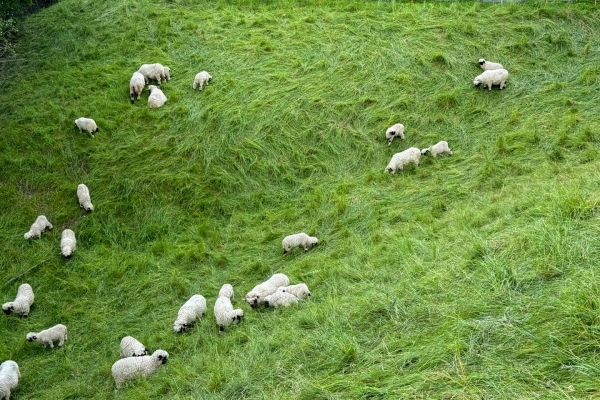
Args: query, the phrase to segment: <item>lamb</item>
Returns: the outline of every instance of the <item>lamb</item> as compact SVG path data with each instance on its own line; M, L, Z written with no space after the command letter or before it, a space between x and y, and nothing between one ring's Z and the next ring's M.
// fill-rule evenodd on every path
M440 141L434 145L427 148L421 150L421 155L426 155L430 154L434 157L437 157L439 155L451 155L453 154L450 148L449 147L448 142L444 141Z
M400 137L401 139L405 139L404 130L404 125L399 123L392 126L386 130L386 137L388 141L388 145L392 145L391 144L395 137Z
M120 345L120 354L121 358L134 357L144 356L148 354L146 347L140 342L132 336L126 336L121 339Z
M157 81L160 86L162 80L166 81L170 80L170 68L162 65L158 63L152 64L143 64L137 72L141 73L145 79L145 83L148 84L150 79L158 80Z
M227 295L223 295L218 297L215 303L214 308L214 315L220 332L223 332L226 327L236 323L240 323L243 318L243 309L233 309L233 307L230 299Z
M193 84L193 89L199 88L199 90L202 90L204 85L208 85L208 83L212 81L212 76L207 73L209 72L203 71L196 74Z
M142 92L145 86L146 81L144 75L137 70L132 76L130 83L130 97L131 103L134 103L134 98L136 94L138 101Z
M112 365L111 370L117 389L120 389L125 381L137 379L138 376L148 377L148 376L157 372L160 366L166 363L169 356L166 351L160 349L155 351L152 355L147 355L136 357L123 358L117 361Z
M5 303L2 305L2 309L5 314L9 315L14 312L22 317L26 318L28 316L31 306L34 302L34 293L31 286L25 282L24 284L20 285L17 292L17 295L14 301Z
M311 293L308 288L306 284L302 283L299 283L299 284L281 287L280 287L276 290L289 293L300 299L311 296Z
M481 58L480 60L479 58L479 64L484 71L486 70L490 70L503 69L503 66L499 63L491 62L484 60L486 59Z
M317 237L312 237L303 232L287 236L282 240L283 254L285 254L291 250L296 247L303 247L306 252L312 247L316 246L318 243Z
M27 341L30 342L36 341L44 344L45 348L47 343L51 347L49 348L53 348L53 342L58 340L58 347L61 347L67 339L67 330L66 326L61 324L57 324L57 325L37 333L33 332L28 333L26 336Z
M506 87L506 81L509 75L507 70L503 69L498 69L494 70L486 70L480 75L475 78L473 82L475 86L479 86L483 84L483 88L488 87L490 92L492 89L492 85L499 85L500 90Z
M276 290L277 291L269 295L264 298L264 302L266 306L271 306L277 308L281 306L287 306L297 303L299 300L299 298L292 294L285 291Z
M66 229L62 232L60 245L61 249L61 253L66 259L70 258L72 254L76 249L76 240L75 235L73 231L69 229Z
M207 309L206 301L204 297L201 295L196 294L191 297L179 310L177 318L174 323L173 327L176 333L183 333L185 329L192 326L195 321L203 316Z
M384 172L395 173L402 170L406 166L411 163L413 163L418 167L421 154L421 150L414 147L412 147L399 153L394 154L386 168Z
M77 188L77 196L79 200L80 206L80 207L85 209L88 213L89 212L93 211L93 205L91 202L91 200L88 187L84 184L79 184Z
M49 221L44 215L39 215L36 220L31 226L29 231L24 234L24 239L31 239L29 238L39 239L42 233L53 229L53 225Z
M17 363L11 360L7 360L0 364L0 400L5 399L10 400L10 395L12 390L16 388L21 377L20 371Z
M167 98L162 91L157 87L151 84L148 88L150 93L148 100L148 104L149 108L158 108L162 106L167 100Z
M264 298L269 295L273 293L280 287L289 285L289 278L285 275L281 273L277 273L270 278L266 281L256 286L246 295L245 300L252 308L256 308L260 304L264 303Z
M96 123L93 119L81 117L75 120L75 126L79 129L80 133L82 131L87 131L93 138L94 136L99 130Z

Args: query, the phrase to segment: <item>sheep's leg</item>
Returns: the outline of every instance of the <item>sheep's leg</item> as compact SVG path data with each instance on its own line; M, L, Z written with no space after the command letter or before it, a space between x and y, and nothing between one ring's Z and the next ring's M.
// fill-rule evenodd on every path
M50 348L51 348L55 347L53 346L53 342L51 340L49 343Z

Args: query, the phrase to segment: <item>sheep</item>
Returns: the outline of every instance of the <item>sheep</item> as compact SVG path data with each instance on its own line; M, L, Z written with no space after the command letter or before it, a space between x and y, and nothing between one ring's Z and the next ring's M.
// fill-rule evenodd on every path
M276 290L277 291L269 295L264 298L264 302L266 306L271 306L277 308L281 306L287 306L297 303L299 300L299 298L292 294L285 291Z
M224 284L221 288L219 292L218 297L224 296L232 300L234 296L234 293L232 285L228 284Z
M61 347L67 339L67 330L66 326L61 324L57 324L57 325L37 333L33 332L29 332L26 336L27 341L30 342L36 341L42 343L46 348L46 344L49 344L50 348L53 348L53 342L58 340L58 347Z
M145 79L145 83L148 84L150 79L156 79L160 86L162 80L166 81L170 80L170 68L162 65L158 63L152 64L143 64L137 72L141 73Z
M491 62L484 60L486 59L481 58L480 60L479 58L479 64L484 71L486 70L490 70L503 69L503 66L499 63Z
M480 75L475 78L473 82L475 86L479 86L483 84L483 88L488 87L490 92L492 89L492 85L499 85L499 89L501 90L506 87L506 81L509 75L507 70L503 69L497 69L495 70L486 70Z
M144 75L138 71L133 73L130 82L130 97L131 103L134 103L134 98L136 94L138 101L142 92L145 86L146 81Z
M148 355L136 357L123 358L117 361L112 365L111 370L117 389L120 389L125 381L137 379L138 376L148 377L148 376L157 372L160 366L166 363L169 356L166 351L160 349L155 351L152 355Z
M94 136L99 130L96 123L93 119L81 117L75 120L75 126L79 129L80 133L82 131L87 131L91 136L92 138L96 136Z
M126 336L121 339L120 345L120 358L135 357L144 356L148 354L146 347L140 342L132 336Z
M414 147L412 147L399 153L394 154L389 163L384 171L390 173L395 173L402 170L406 166L411 163L413 163L418 167L421 154L421 150Z
M426 155L430 154L434 157L437 157L439 155L451 155L453 154L450 148L449 147L448 142L444 141L440 141L434 145L427 148L421 150L421 155Z
M223 332L226 327L236 323L240 323L243 318L243 309L233 309L233 307L230 299L227 295L223 295L218 297L215 303L214 308L214 315L220 332Z
M31 305L34 303L34 293L31 286L25 282L19 286L15 300L11 302L3 303L2 308L3 312L7 315L9 315L14 312L24 318L27 318L30 310Z
M285 275L281 273L277 273L270 278L266 281L254 287L251 291L246 294L245 300L252 308L256 308L260 304L264 303L264 298L269 295L273 293L280 287L289 285L289 278Z
M76 240L75 235L73 231L69 229L64 229L61 235L61 240L60 245L61 249L61 253L66 259L70 258L72 254L76 249Z
M280 287L276 290L279 291L286 292L291 294L295 296L300 299L311 296L311 293L308 288L306 284L302 283L299 283L299 284L287 286Z
M16 388L21 377L20 371L17 363L11 360L7 360L0 364L0 400L5 399L10 400L10 395L12 390Z
M204 85L208 85L208 83L212 81L212 76L207 73L209 72L203 71L196 74L193 84L193 89L199 88L199 90L202 90Z
M167 100L167 98L162 91L157 87L153 85L151 85L148 87L150 94L148 98L148 107L151 108L158 108L162 106Z
M88 187L84 184L79 184L77 188L77 196L79 200L80 206L80 207L85 209L88 213L89 212L93 211L93 204L92 204L90 196Z
M404 130L404 125L399 123L392 126L386 130L386 137L388 141L388 145L392 145L391 144L395 137L400 137L401 139L405 139Z
M29 231L24 234L24 238L27 239L33 238L34 239L39 239L42 233L53 229L53 225L49 221L44 215L39 215L36 220L31 226Z
M195 321L203 316L207 309L206 300L202 295L194 295L179 309L177 318L174 323L173 327L176 333L183 333L187 328L192 326Z
M289 235L282 240L283 254L287 253L296 247L303 247L306 252L312 247L316 246L318 243L317 237L312 237L303 232L295 234Z

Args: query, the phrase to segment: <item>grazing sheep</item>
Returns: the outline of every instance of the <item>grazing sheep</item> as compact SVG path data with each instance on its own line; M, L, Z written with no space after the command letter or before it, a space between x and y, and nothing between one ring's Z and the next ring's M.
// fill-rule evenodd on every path
M479 86L483 84L483 88L488 87L490 92L492 89L492 85L499 85L499 89L501 90L506 87L506 81L509 75L507 70L503 69L497 69L495 70L487 70L482 73L475 78L473 82L475 86Z
M252 308L254 308L263 303L265 297L273 293L280 287L289 285L289 278L285 275L281 273L277 273L270 278L266 281L256 286L246 295L245 300Z
M88 213L89 212L93 211L93 205L91 201L90 195L88 187L84 184L79 184L77 188L77 196L79 200L80 206L80 207L85 209Z
M93 119L81 117L75 120L75 126L79 129L80 133L81 131L85 131L88 132L93 138L94 136L99 130L96 123Z
M36 220L31 226L29 231L24 234L24 239L31 239L29 238L39 239L42 233L53 229L53 226L44 215L39 215Z
M448 142L444 141L440 141L434 145L427 148L421 150L421 155L426 155L430 154L434 157L437 157L439 155L451 155L453 154L450 148L449 147Z
M141 73L145 78L145 83L148 84L150 79L158 80L157 81L160 86L162 80L166 81L170 80L170 68L162 65L158 63L152 64L143 64L137 72Z
M291 250L296 247L303 247L306 252L312 247L316 246L318 243L317 237L309 237L306 233L302 232L295 234L286 236L282 241L283 254L285 254Z
M136 357L123 358L115 362L112 366L111 370L117 389L120 389L125 381L137 379L138 376L148 377L150 375L158 371L159 367L167 362L169 356L167 352L159 349L155 351L152 355L148 355Z
M183 333L187 328L192 326L195 321L203 316L207 309L206 300L202 295L194 295L179 309L177 318L174 323L173 327L176 333Z
M75 235L73 231L69 229L66 229L62 232L60 245L61 249L61 253L66 259L70 258L72 254L76 249L76 240Z
M67 339L67 330L66 326L61 324L57 324L57 325L37 333L33 332L28 333L26 336L27 341L31 342L36 341L44 344L45 348L47 343L51 347L49 348L53 348L53 342L58 340L58 347L61 347Z
M34 293L31 286L26 283L19 286L15 300L11 302L3 303L2 308L3 312L7 315L14 313L18 314L22 317L26 318L28 316L31 306L34 302Z
M19 368L17 363L11 360L7 360L0 364L0 400L5 399L10 400L10 395L12 390L16 388L21 377Z
M400 137L401 139L405 139L404 130L404 125L399 123L392 126L386 130L386 137L388 141L388 145L392 145L391 144L395 137Z
M418 167L421 154L421 150L414 147L412 147L399 153L394 154L386 168L384 172L395 173L402 170L406 165L413 163Z
M229 297L225 295L226 296L219 296L216 301L214 307L214 315L220 332L223 332L226 327L236 323L240 323L243 318L243 309L233 309L231 301Z
M297 303L299 300L299 298L292 294L285 291L276 290L278 291L269 295L264 298L264 302L266 306L269 306L277 308L281 306L288 306Z
M276 290L279 291L286 292L291 294L300 299L311 296L311 293L308 288L306 284L302 283L299 283L299 284L282 287L280 287Z
M234 293L232 285L228 284L224 284L221 288L219 292L218 297L224 296L232 300L234 296Z
M138 71L134 72L130 81L130 95L131 103L134 103L134 98L136 94L138 101L142 92L145 86L146 81L144 75Z
M148 354L147 350L145 346L135 338L131 336L126 336L121 339L120 345L120 357L122 358L144 356Z
M486 70L490 70L503 69L503 66L499 63L491 62L484 60L486 59L481 58L480 60L479 58L479 64L484 71Z
M157 87L151 84L148 88L150 93L148 100L148 104L149 108L158 108L162 106L167 100L167 98L162 91Z
M202 90L204 85L208 85L208 83L212 81L212 76L207 73L209 72L203 71L197 74L196 75L193 84L193 89L199 88L199 90Z

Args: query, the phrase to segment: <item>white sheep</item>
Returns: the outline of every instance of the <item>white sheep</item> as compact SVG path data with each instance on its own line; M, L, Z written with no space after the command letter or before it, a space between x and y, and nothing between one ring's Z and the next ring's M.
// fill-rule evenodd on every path
M89 212L93 211L93 205L91 201L90 195L88 187L84 184L79 184L77 188L77 195L80 205L80 207L85 209L88 213Z
M404 125L399 123L392 126L386 130L386 137L388 141L388 145L392 145L391 144L395 137L400 137L401 139L405 139L404 130Z
M33 332L29 332L26 336L27 341L30 342L36 341L44 344L44 348L48 343L51 349L54 347L53 342L58 340L58 346L61 347L67 339L67 330L66 326L61 324L57 324L57 325L37 333Z
M131 336L126 336L121 339L120 345L120 357L122 358L144 356L148 354L147 350L145 346L135 338Z
M270 278L266 281L260 284L255 286L251 291L246 294L245 300L250 306L254 308L263 303L265 297L273 293L280 287L289 285L289 278L285 275L281 273L277 273Z
M300 299L306 298L311 296L311 293L308 288L306 284L302 283L298 284L280 287L276 290L279 291L286 292L291 294Z
M53 225L49 221L44 215L39 215L36 220L31 226L29 231L24 234L24 239L31 239L29 238L39 239L42 233L53 229Z
M204 85L208 85L208 83L212 81L212 76L207 73L209 72L203 71L196 74L193 84L193 89L199 88L199 90L202 90Z
M484 71L486 70L490 70L503 69L503 66L499 63L497 63L484 60L486 59L481 58L480 60L479 58L479 64Z
M131 103L134 103L134 98L136 94L138 101L142 92L145 86L146 81L144 75L138 71L134 72L130 81L130 95Z
M283 254L285 254L291 250L296 247L302 247L306 251L318 244L318 240L317 237L312 237L303 232L295 234L289 235L282 240Z
M3 312L7 315L14 313L18 314L22 317L26 318L28 316L31 306L34 302L34 293L31 286L25 282L19 286L15 300L11 302L3 303L2 308Z
M265 297L264 300L265 305L277 308L281 306L288 306L297 303L299 300L299 298L292 294L285 291L276 290L277 291Z
M148 100L148 107L151 108L158 108L162 106L167 100L167 98L162 91L162 90L157 87L151 84L148 88L150 93Z
M234 296L234 293L232 285L228 284L224 284L221 288L219 292L218 297L224 296L232 300Z
M160 86L162 80L166 81L170 80L170 68L162 65L158 63L152 64L143 64L137 72L141 73L145 78L145 83L148 84L150 79L158 80L157 81Z
M450 148L449 147L448 142L444 141L440 141L434 145L427 148L421 150L421 155L426 155L430 154L434 157L437 157L439 155L451 155L453 154Z
M96 123L93 119L81 117L75 120L75 126L79 129L80 133L81 131L85 131L88 132L93 138L94 136L99 130Z
M66 259L70 258L72 254L76 249L76 242L75 233L69 229L64 229L61 235L61 240L60 245L61 249L61 253Z
M120 389L125 381L137 379L139 376L146 377L158 371L159 367L167 362L169 356L166 351L160 349L155 351L152 355L148 355L136 357L123 358L117 361L112 365L111 370L117 389Z
M11 360L7 360L0 364L0 400L5 399L10 400L10 395L12 390L16 388L21 377L20 371L17 363Z
M195 321L203 316L207 309L206 300L202 295L194 295L179 309L177 318L174 323L173 327L176 333L183 333L187 328L192 326Z
M224 295L225 296L219 296L216 301L214 307L214 315L220 332L223 332L226 327L236 323L240 323L243 318L243 309L234 309L230 299L228 296Z
M495 70L487 70L482 73L476 77L473 82L475 86L479 86L483 84L483 88L488 87L490 92L492 89L492 85L499 85L499 89L501 90L506 87L506 81L509 75L507 70L503 69L497 69Z
M411 163L413 163L418 167L421 155L421 150L414 147L412 147L399 153L394 154L386 168L384 172L395 173L402 170L406 166Z

